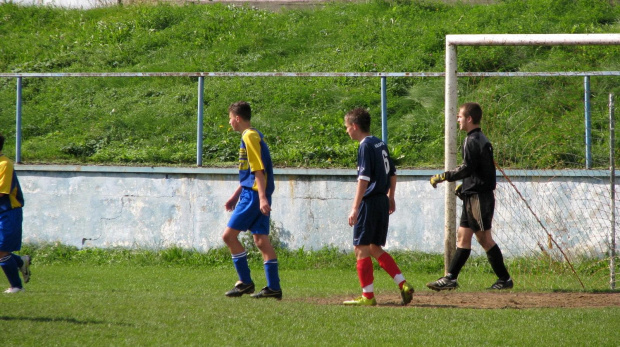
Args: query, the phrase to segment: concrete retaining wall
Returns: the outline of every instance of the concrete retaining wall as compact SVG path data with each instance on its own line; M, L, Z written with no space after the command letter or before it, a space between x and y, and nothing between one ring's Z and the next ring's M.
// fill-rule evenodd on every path
M40 166L16 165L26 201L24 212L24 241L32 243L58 242L79 247L121 247L159 249L175 246L202 251L222 246L221 234L230 216L223 206L238 185L237 174L234 169L100 167L89 166ZM351 250L352 229L347 222L356 183L354 170L326 170L276 169L276 189L274 193L272 219L278 230L281 241L290 249L318 249L328 245L342 249ZM427 179L439 170L400 170L396 194L397 210L391 217L387 248L431 252L443 252L444 208L443 189L432 189ZM521 182L522 190L527 191L527 182ZM552 188L544 194L554 194Z

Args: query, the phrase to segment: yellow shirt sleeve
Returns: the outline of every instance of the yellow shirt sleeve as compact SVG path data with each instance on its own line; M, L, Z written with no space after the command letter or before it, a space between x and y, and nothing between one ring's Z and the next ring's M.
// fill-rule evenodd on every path
M13 175L11 163L7 160L0 160L0 194L10 194L11 190L12 177Z
M260 171L265 169L264 166L261 155L260 135L255 131L247 131L243 136L243 140L246 146L247 156L251 172Z

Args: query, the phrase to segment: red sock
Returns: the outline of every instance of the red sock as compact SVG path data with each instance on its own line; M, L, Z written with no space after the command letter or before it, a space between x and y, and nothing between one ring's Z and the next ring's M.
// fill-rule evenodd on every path
M401 272L398 266L391 255L389 253L385 252L377 259L379 264L393 279L397 276L401 274ZM404 278L397 283L401 289L405 281Z
M367 290L370 289L370 291L363 292L363 296L371 300L374 296L374 291L372 290L372 286L374 281L373 266L371 257L367 257L362 259L357 260L357 267L356 265L359 280L362 288Z

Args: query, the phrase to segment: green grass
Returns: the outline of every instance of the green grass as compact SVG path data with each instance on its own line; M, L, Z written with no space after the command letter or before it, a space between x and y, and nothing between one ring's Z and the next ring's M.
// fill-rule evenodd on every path
M37 245L27 244L22 248L21 253L33 256L37 263L43 265L68 264L81 264L93 266L118 265L130 264L137 266L224 268L230 268L230 253L225 247L215 248L205 252L184 249L176 247L157 250L111 248L107 249L95 248L80 249L76 247L59 244L45 244ZM542 257L506 258L506 264L512 275L520 283L520 287L529 291L551 291L556 290L579 291L605 291L609 289L609 259L579 259L572 261L576 271L576 275L566 263L552 260ZM311 251L301 249L291 250L281 246L276 232L271 234L272 242L276 247L279 260L286 270L299 270L303 271L328 270L355 271L355 257L352 251L344 251L329 247ZM444 271L444 255L418 252L391 250L390 252L402 269L423 276L428 281L433 280ZM485 256L471 256L462 272L465 276L461 279L460 284L465 290L486 287L495 280L492 270ZM254 268L261 268L263 260L259 252L246 234L241 240L248 252L248 261ZM584 283L585 288L581 286L579 279ZM380 269L375 263L375 269ZM620 267L615 271L620 273Z
M619 31L620 7L606 0L584 0L498 1L490 5L401 0L334 3L302 9L271 11L223 5L142 5L80 10L0 4L0 72L142 72L267 71L319 72L444 71L444 39L446 34L513 33L615 33ZM194 165L196 149L197 80L193 78L135 78L24 78L23 83L23 137L22 160L26 163L59 163L137 165ZM204 165L209 166L231 165L236 159L239 137L228 129L226 109L231 102L241 99L251 101L255 112L254 124L266 134L277 167L354 167L355 144L347 137L342 124L343 113L356 106L368 107L374 117L372 133L380 134L379 78L207 78L205 84ZM478 100L485 109L484 130L494 143L497 160L502 166L520 168L584 167L583 78L464 78L460 80L460 102ZM390 147L399 167L441 167L443 162L443 78L389 78L387 82ZM459 47L459 69L463 71L560 71L619 70L620 46L568 46L562 47ZM593 149L595 167L608 167L607 93L620 94L619 77L592 77ZM15 124L15 79L0 79L0 123ZM2 129L8 137L5 153L14 153L14 128L8 125Z
M620 308L489 310L385 306L373 308L358 308L321 304L319 299L333 296L344 297L358 294L359 289L354 269L330 269L280 270L286 297L281 301L257 301L246 297L231 300L223 297L223 293L232 285L236 277L231 265L224 267L136 265L129 262L111 265L92 265L80 262L41 264L35 262L32 280L24 294L0 296L0 320L4 333L3 340L6 345L35 346L45 345L80 346L191 345L284 345L403 345L430 345L444 339L457 346L493 345L512 346L577 346L581 345L616 346L619 338ZM393 284L385 273L376 273L377 296L393 290ZM427 275L409 274L417 288L422 288L424 281L432 279ZM264 282L260 267L252 267L257 279Z

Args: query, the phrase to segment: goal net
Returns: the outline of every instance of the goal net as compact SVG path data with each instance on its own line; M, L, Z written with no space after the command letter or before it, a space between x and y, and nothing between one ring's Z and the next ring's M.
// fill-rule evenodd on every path
M614 272L610 269L613 246L612 231L620 228L617 216L620 204L617 195L612 194L610 154L619 147L610 140L610 116L607 93L599 92L593 99L592 116L592 169L585 169L586 163L584 128L583 90L580 86L582 78L570 77L526 77L510 90L501 90L491 78L484 78L473 81L463 78L462 89L463 99L480 101L484 112L482 128L493 144L498 174L496 194L496 207L493 225L493 236L503 252L509 270L521 288L539 288L559 290L605 290L616 285L611 274L619 272L616 259ZM545 104L554 103L544 96L524 102L516 90L543 93L550 83L564 85L567 90L575 90L576 106L562 110L545 108ZM474 245L474 255L483 256L484 252L481 247ZM460 131L457 142L460 146L465 135ZM457 201L457 213L460 213L460 201ZM615 218L612 214L615 205ZM475 88L468 87L475 83Z
M467 96L469 101L479 101L486 110L486 132L493 143L497 164L505 173L498 183L496 213L494 224L495 235L509 261L509 269L526 287L541 288L538 284L542 281L544 286L562 289L600 289L615 288L616 259L613 255L618 238L612 233L619 225L613 218L617 204L614 196L615 186L605 185L604 175L592 170L585 171L576 145L584 134L578 130L583 122L575 120L577 98L555 93L573 93L581 88L547 88L548 81L540 78L527 79L531 84L520 83L516 88L511 88L509 83L502 84L506 91L489 84L485 89L477 85L475 95L462 94L457 79L457 46L569 46L620 45L620 34L483 34L479 35L446 35L445 115L445 165L448 170L456 166L455 155L451 152L457 138L454 117L460 97ZM445 226L446 230L446 245L453 244L455 209L454 198L446 194ZM592 150L607 147L612 154L618 148L616 140L605 140L605 136L613 127L600 126L598 146L592 146ZM510 125L504 132L493 132L494 124L491 120ZM509 174L503 169L515 167L527 170L523 175ZM612 176L609 163L603 161L600 168ZM521 99L512 96L515 92L522 93ZM452 252L446 248L446 261ZM518 108L512 104L518 101ZM606 157L600 154L593 157Z

